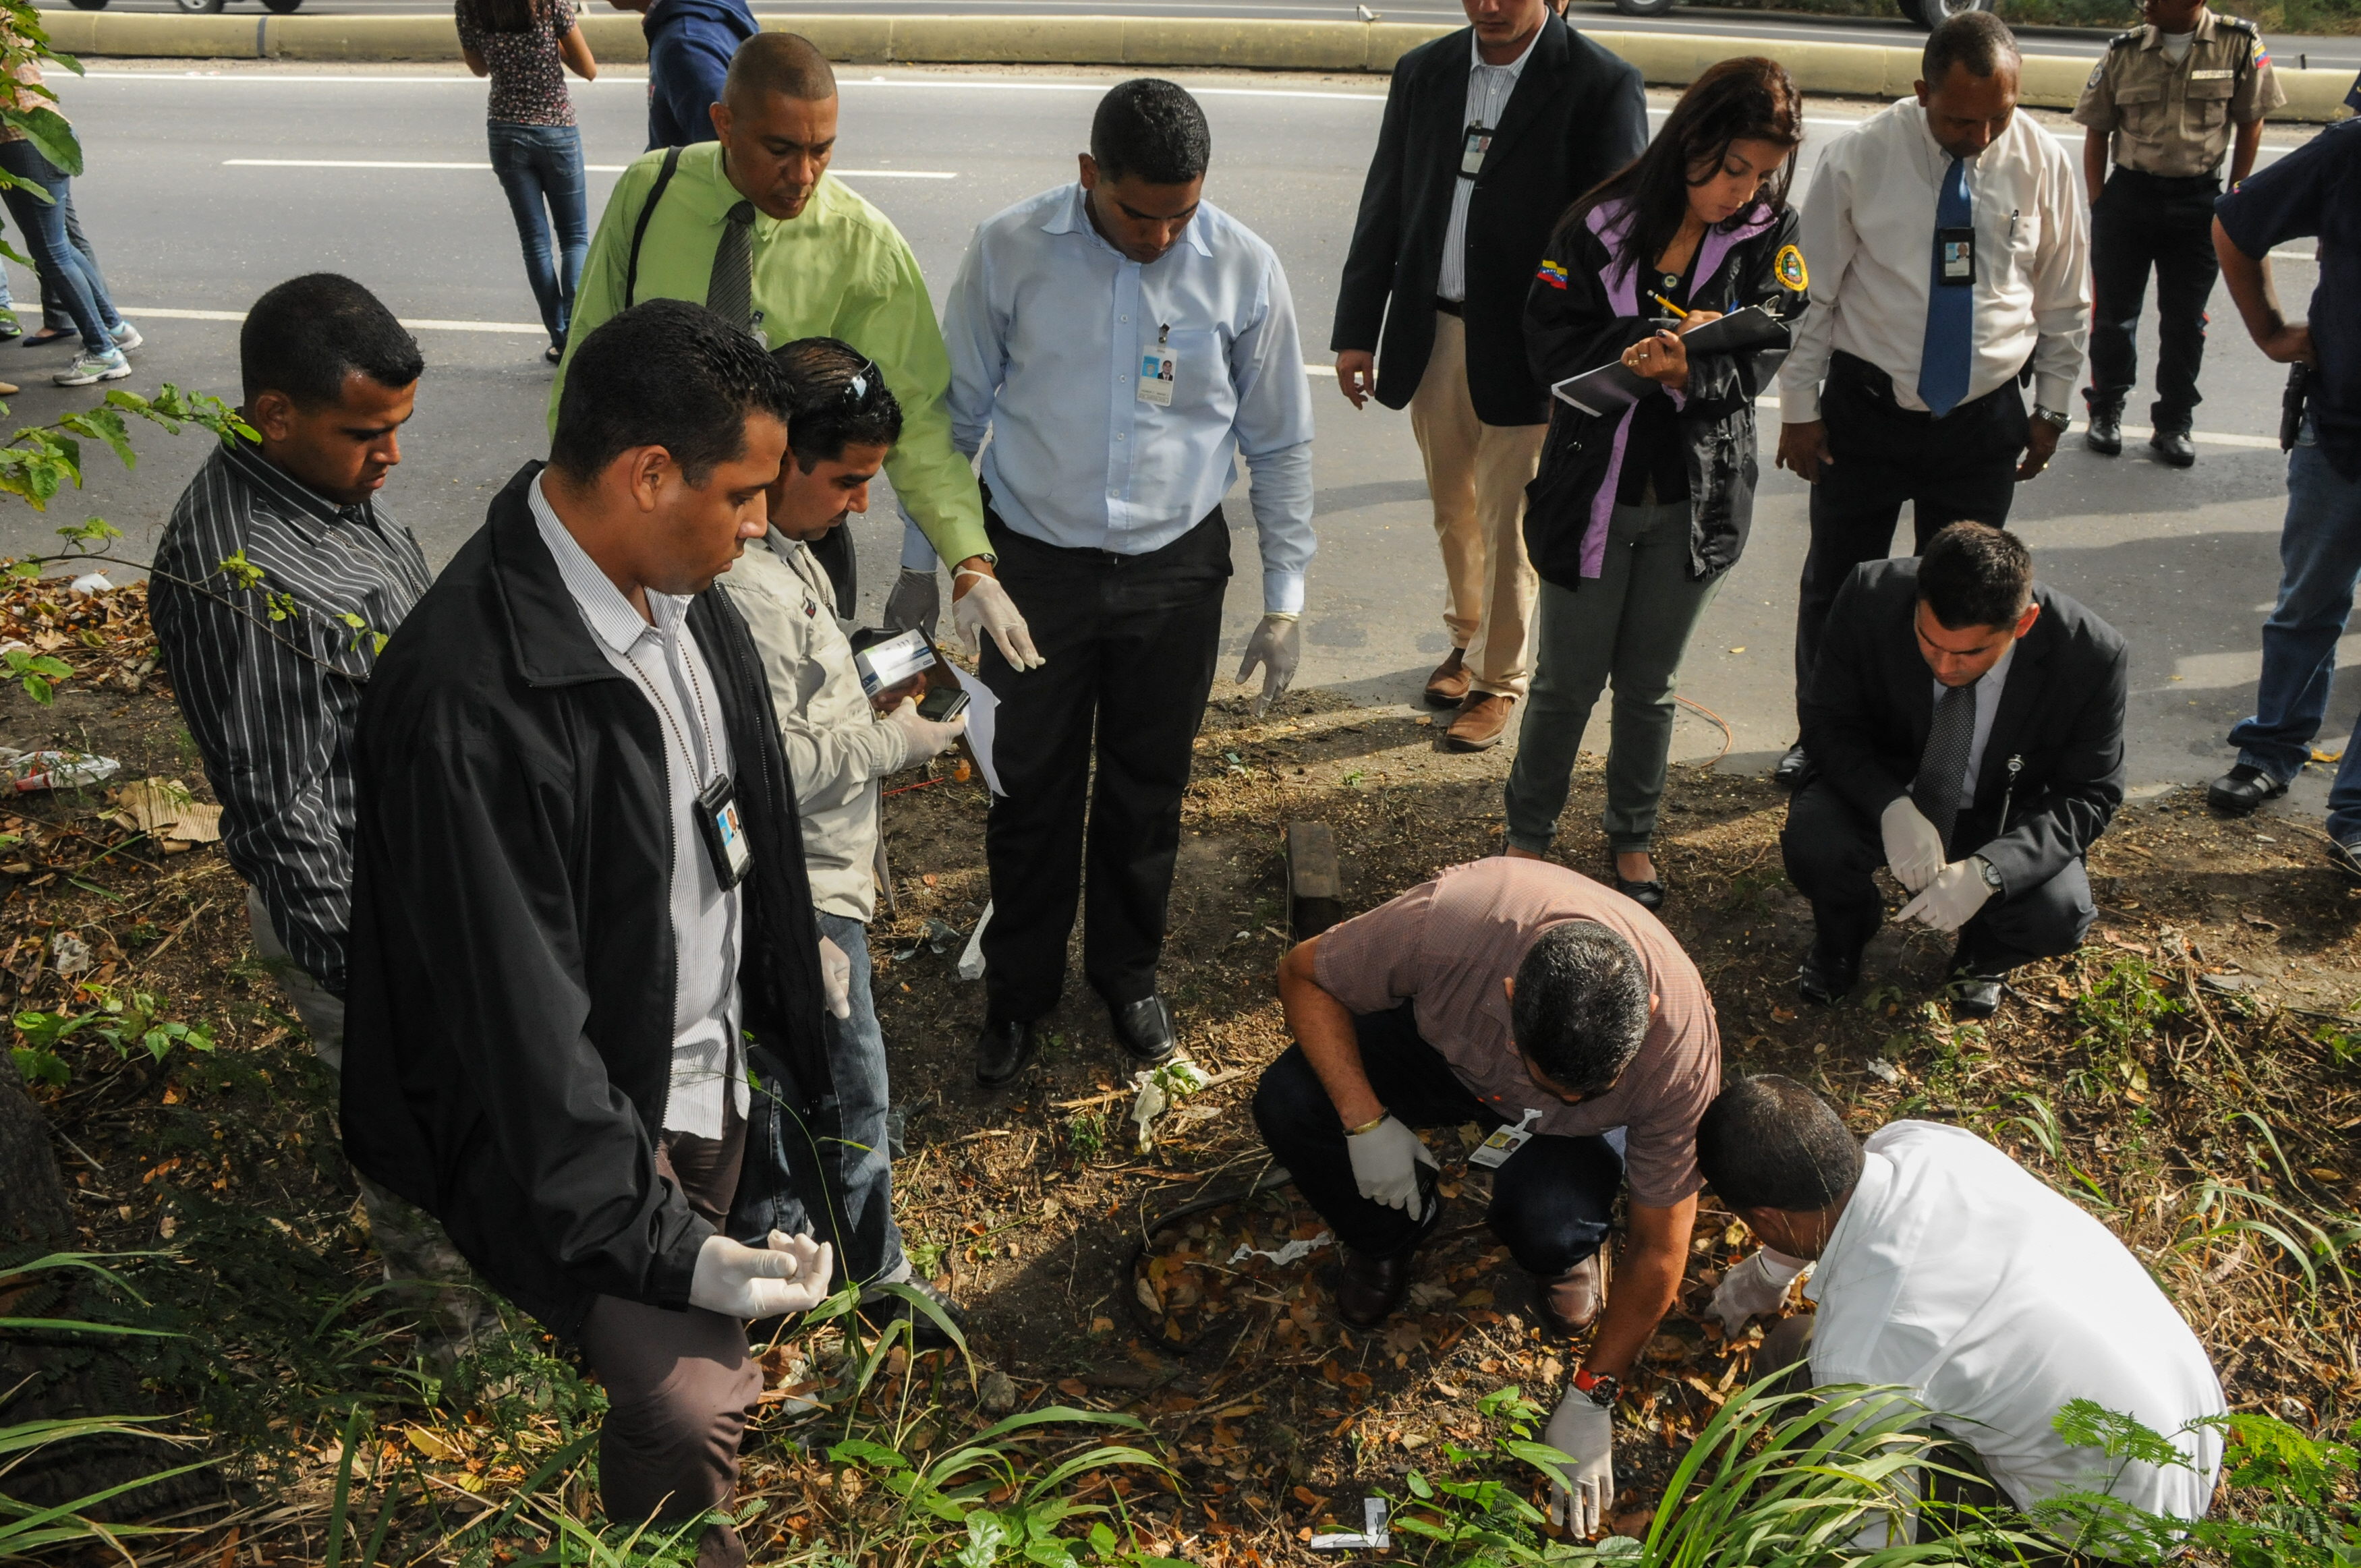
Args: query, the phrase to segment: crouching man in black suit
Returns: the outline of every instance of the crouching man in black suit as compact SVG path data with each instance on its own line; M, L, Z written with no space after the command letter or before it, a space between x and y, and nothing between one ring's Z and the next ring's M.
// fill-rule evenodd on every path
M1884 863L1912 896L1896 917L1959 935L1949 987L1956 1017L1980 1018L1996 1012L2006 973L2018 964L2074 950L2095 916L2083 859L2122 800L2128 657L2120 634L2077 602L2034 582L2029 553L2013 533L1966 521L1941 530L1920 558L1875 561L1857 567L1838 597L1800 713L1806 746L1818 775L1794 796L1782 841L1787 875L1814 905L1816 940L1798 978L1805 1000L1825 1004L1842 997L1858 981L1861 953L1883 916L1873 872Z

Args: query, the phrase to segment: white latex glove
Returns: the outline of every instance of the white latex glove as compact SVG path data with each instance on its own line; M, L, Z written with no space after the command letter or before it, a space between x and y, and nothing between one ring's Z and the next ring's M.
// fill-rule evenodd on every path
M1771 1314L1781 1305L1793 1280L1803 1271L1805 1264L1764 1246L1730 1268L1711 1297L1709 1310L1719 1318L1728 1335L1736 1336L1751 1318Z
M849 956L830 939L822 935L818 942L819 965L826 1004L829 1013L840 1020L849 1018L851 1013L851 969Z
M689 1295L691 1304L726 1316L752 1320L814 1309L826 1299L832 1271L832 1248L807 1236L792 1235L774 1230L769 1233L765 1248L750 1247L718 1234L703 1243L695 1266Z
M1549 1519L1579 1537L1589 1538L1605 1529L1614 1496L1611 1411L1595 1403L1587 1394L1569 1387L1544 1431L1544 1443L1568 1455L1573 1464L1549 1466L1554 1473Z
M1438 1168L1436 1161L1415 1132L1389 1115L1367 1132L1347 1135L1348 1154L1359 1193L1366 1199L1405 1210L1414 1221L1422 1217L1422 1204L1416 1167L1422 1161L1432 1168Z
M1906 795L1896 798L1882 814L1880 823L1887 865L1910 894L1919 894L1945 864L1946 850L1941 835Z
M965 711L944 722L930 721L918 713L916 699L906 699L885 716L884 722L900 735L906 747L902 766L906 767L950 750L966 729L968 719Z
M1019 671L1034 669L1047 663L1035 648L1027 623L1004 587L994 576L965 570L955 576L953 615L958 630L972 654L981 656L983 634L988 632L1009 665Z
M939 577L931 565L924 570L902 567L883 608L883 624L886 630L897 632L913 629L932 630L939 615L940 605Z
M1972 857L1945 865L1916 897L1905 904L1896 917L1898 921L1916 919L1940 932L1954 933L1973 916L1993 894Z
M1263 690L1254 703L1253 713L1257 718L1265 714L1272 701L1288 689L1301 662L1301 632L1299 618L1294 613L1266 613L1250 638L1235 678L1242 685L1258 663L1264 668Z

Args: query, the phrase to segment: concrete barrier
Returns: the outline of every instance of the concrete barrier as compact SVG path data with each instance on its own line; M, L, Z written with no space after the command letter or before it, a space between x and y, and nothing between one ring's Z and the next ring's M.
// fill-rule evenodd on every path
M1387 72L1404 52L1452 28L1394 23L1063 16L763 16L766 29L802 32L833 60L853 64L985 63L1362 72ZM453 60L460 58L455 25L448 16L181 16L66 10L40 12L56 47L70 55L156 59L256 58L328 61ZM1920 52L1909 47L1586 29L1587 35L1637 66L1651 85L1683 86L1715 60L1765 52L1782 60L1806 93L1892 99L1910 93ZM2317 123L2344 118L2352 76L2340 71L2280 69L2290 102L2279 119ZM2091 63L2056 56L2033 56L2025 61L2022 98L2031 107L2069 108L2078 99ZM638 17L623 14L584 16L585 35L602 61L642 62L647 56Z

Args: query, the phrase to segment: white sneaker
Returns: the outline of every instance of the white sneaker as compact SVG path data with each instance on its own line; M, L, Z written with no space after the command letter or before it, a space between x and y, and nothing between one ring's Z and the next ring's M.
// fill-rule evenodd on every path
M144 337L136 326L127 321L124 321L111 330L111 334L117 348L126 352L137 349L144 345Z
M64 387L90 385L97 382L128 378L132 371L121 349L111 349L103 354L82 353L67 368L55 372L54 384Z

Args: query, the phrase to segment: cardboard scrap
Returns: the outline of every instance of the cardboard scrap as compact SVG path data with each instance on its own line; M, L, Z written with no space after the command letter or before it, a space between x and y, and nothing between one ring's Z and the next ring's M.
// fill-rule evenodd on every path
M126 784L114 793L118 808L115 819L121 826L172 842L190 844L219 841L222 806L196 802L187 785L181 781L151 776Z

